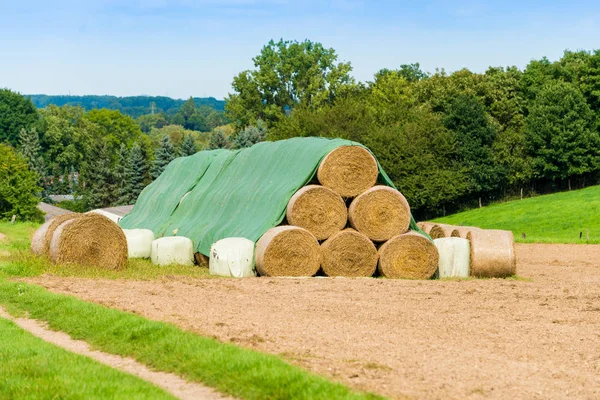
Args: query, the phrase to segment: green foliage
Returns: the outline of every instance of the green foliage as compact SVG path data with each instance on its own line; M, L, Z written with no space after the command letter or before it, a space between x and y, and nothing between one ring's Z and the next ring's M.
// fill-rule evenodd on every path
M154 161L152 165L151 172L152 179L158 178L165 168L175 157L175 150L169 136L164 135L161 139L159 149L155 153L155 157Z
M533 159L534 176L551 180L563 180L573 176L585 174L600 167L600 138L594 129L595 117L580 91L570 83L556 82L544 86L538 93L536 99L532 102L526 124L526 132L529 154Z
M186 121L190 119L190 117L196 113L196 106L193 97L191 97L181 106L180 111L181 115L183 116Z
M0 397L6 399L92 398L97 399L174 399L170 395L153 385L141 379L109 367L85 357L57 347L26 332L11 322L0 318L0 359L0 374L4 383L0 386Z
M179 155L182 156L189 156L195 154L198 150L198 148L196 144L192 135L188 134L189 135L185 135L181 143L181 145L179 151Z
M193 139L197 147L202 148L207 146L211 135L207 132L199 132L185 129L183 126L177 125L168 125L159 129L153 128L149 136L150 140L154 148L158 148L162 137L166 135L170 137L171 141L175 147L181 147L183 140L186 136L191 136Z
M126 144L129 148L135 142L139 142L142 137L141 129L131 117L124 115L118 110L99 109L90 111L86 114L87 119L98 126L100 135L110 147L109 151L115 153L119 148L122 143Z
M27 160L11 147L0 143L0 220L10 220L14 214L20 220L27 220L38 221L42 219L42 213L37 209L37 205L40 201L38 195L42 189L36 185L39 179L36 173L28 169Z
M119 198L119 204L134 204L142 190L145 188L146 164L140 147L136 142L130 151L125 164L124 173L124 178L125 184L122 192Z
M318 108L326 104L330 104L342 93L355 83L350 75L351 67L349 63L336 63L337 56L334 50L324 48L322 44L306 40L302 42L280 40L279 42L270 41L253 60L256 69L244 71L235 77L232 84L234 92L227 98L226 109L230 117L238 127L248 126L261 119L269 126L283 118L289 110L300 104L309 108Z
M167 117L163 112L159 114L151 114L143 115L137 118L136 121L140 128L143 133L149 133L152 129L157 128L161 128L169 124Z
M232 141L232 147L238 149L243 148L250 147L255 144L265 140L267 135L267 130L262 121L258 119L256 126L249 126L244 129L235 136Z
M22 129L28 129L38 122L39 116L35 107L30 99L8 89L0 89L0 142L7 142L13 146L17 146L19 135Z
M436 220L445 223L469 226L476 226L488 229L496 229L511 230L518 242L578 243L586 243L588 233L590 238L589 243L600 243L600 186L594 186L584 189L552 194L495 204L485 207L455 214L447 217ZM522 233L526 233L526 238L522 238Z

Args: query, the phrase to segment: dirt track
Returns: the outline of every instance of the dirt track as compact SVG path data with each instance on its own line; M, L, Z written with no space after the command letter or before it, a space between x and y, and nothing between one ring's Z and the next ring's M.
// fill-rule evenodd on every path
M152 319L168 321L199 333L283 356L294 363L357 388L390 396L439 399L454 398L600 398L600 245L540 245L517 245L518 274L533 281L487 280L457 281L399 281L379 279L296 279L250 278L241 280L175 278L158 282L109 281L45 276L28 280L56 291L136 313Z

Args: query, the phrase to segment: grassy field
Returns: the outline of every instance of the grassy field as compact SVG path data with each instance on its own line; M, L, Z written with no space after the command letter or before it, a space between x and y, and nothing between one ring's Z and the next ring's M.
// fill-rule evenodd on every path
M452 215L434 220L437 222L493 229L512 230L515 236L515 241L529 243L535 242L552 243L600 243L600 185L584 189L558 193L520 200L497 204ZM521 238L524 232L527 238Z
M175 399L160 389L136 377L118 371L85 357L71 353L37 338L23 330L10 321L0 318L0 389L0 398L5 399L146 399Z
M190 381L199 382L236 397L247 399L353 399L380 398L372 394L356 392L343 385L310 373L285 361L280 357L262 353L184 331L173 325L149 320L133 314L82 301L73 297L56 294L35 285L12 281L11 278L49 273L68 276L149 279L178 275L193 276L207 276L207 268L167 266L159 267L145 261L136 261L130 264L125 272L100 272L89 268L70 266L56 266L40 257L29 254L29 239L37 226L30 224L11 224L0 223L0 232L7 234L7 238L0 242L0 303L7 311L16 316L27 315L31 318L47 322L50 328L65 332L75 339L84 340L101 351L130 357L157 370L176 373ZM26 384L22 398L36 398L36 393L50 394L42 389L29 389ZM9 340L7 345L13 347L16 352L26 351L21 342ZM77 368L77 364L65 364L65 370ZM96 396L82 396L79 398L93 398ZM159 396L146 396L152 399ZM50 375L56 372L49 370Z

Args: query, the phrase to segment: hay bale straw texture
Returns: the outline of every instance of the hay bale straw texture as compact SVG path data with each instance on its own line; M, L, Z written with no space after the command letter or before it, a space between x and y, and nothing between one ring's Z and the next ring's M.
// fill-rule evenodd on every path
M426 233L429 234L429 233L431 229L435 224L430 222L419 222L418 221L417 226Z
M368 150L360 146L341 146L327 154L320 164L317 173L317 178L322 185L333 190L341 196L347 198L356 196L362 193L376 184L379 171L376 159Z
M288 203L286 217L289 224L307 229L310 232L319 240L323 240L342 230L345 226L347 222L347 209L344 201L340 195L328 188L318 185L308 185L297 191Z
M439 261L439 256L437 248L432 242L422 235L413 231L410 231L389 240L379 248L379 255L378 270L380 274L388 278L411 279L430 279L437 270Z
M349 208L349 221L352 227L365 235L370 239L374 241L385 241L393 237L406 232L408 230L411 218L410 207L404 196L398 191L390 187L384 186L375 186L354 199Z
M321 246L321 266L325 274L329 276L362 277L370 277L375 273L377 265L378 257L377 249L371 240L364 235L352 229L347 229L337 233L325 241Z
M443 224L435 224L430 228L429 232L428 232L432 239L451 237L456 227L451 225Z
M291 226L278 226L267 231L257 242L255 252L256 271L262 276L312 276L316 274L320 268L321 254L319 243L315 237L307 230L299 227Z
M54 232L63 222L76 218L82 215L78 213L67 213L58 216L47 221L37 229L33 236L31 248L32 252L39 255L49 256L50 250L50 246Z
M86 266L92 266L104 269L119 270L126 268L128 251L126 238L121 228L107 217L94 213L90 213L65 221L54 231L50 247L50 257L54 262L62 264L71 263Z
M467 234L471 231L475 230L479 230L481 229L477 227L467 226L456 226L452 232L451 237L467 238Z
M490 277L503 278L516 274L516 259L513 234L511 231L497 230L487 230L479 229L468 232L467 237L471 244L471 251L470 256L471 260L470 275L477 277Z

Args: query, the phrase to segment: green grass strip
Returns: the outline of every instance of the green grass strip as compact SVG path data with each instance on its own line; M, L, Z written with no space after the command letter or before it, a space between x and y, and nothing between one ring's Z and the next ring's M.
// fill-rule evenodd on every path
M489 229L500 229L513 231L516 242L531 243L535 242L546 243L600 243L600 186L593 186L588 188L495 204L485 207L455 214L434 220L440 222L457 225L474 226ZM521 236L525 232L525 239Z
M28 313L31 318L47 321L51 328L65 332L75 339L82 339L105 352L131 357L157 370L176 373L191 381L201 382L223 393L246 399L354 399L379 398L374 395L354 392L346 386L309 373L298 367L292 366L276 356L261 353L183 331L173 325L148 320L136 315L79 300L73 297L52 293L38 286L8 281L0 277L0 301L10 313Z
M86 357L75 354L48 343L28 333L10 321L0 318L0 398L5 399L153 399L175 399L171 395L141 379L111 368Z

